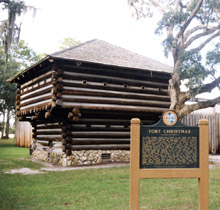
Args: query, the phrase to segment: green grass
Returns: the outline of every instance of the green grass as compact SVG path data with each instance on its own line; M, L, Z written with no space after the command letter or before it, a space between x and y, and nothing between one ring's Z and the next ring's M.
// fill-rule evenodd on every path
M15 143L13 139L7 140L1 140L0 138L0 172L6 169L13 169L20 168L24 167L34 169L40 169L41 167L41 165L33 163L30 161L29 150L28 148L19 148L15 146Z
M46 172L43 174L30 175L12 174L4 174L3 170L15 168L27 167L33 169L40 169L39 164L32 163L29 159L29 150L25 148L17 148L13 146L13 142L8 140L0 141L0 210L16 209L23 210L23 209L38 210L50 209L57 210L63 209L84 210L129 210L129 167L125 167L105 169L93 169L58 172ZM197 189L198 185L196 179L148 179L146 180L141 180L140 187L140 209L143 210L198 210L198 194ZM217 168L210 171L209 210L220 210L220 169Z

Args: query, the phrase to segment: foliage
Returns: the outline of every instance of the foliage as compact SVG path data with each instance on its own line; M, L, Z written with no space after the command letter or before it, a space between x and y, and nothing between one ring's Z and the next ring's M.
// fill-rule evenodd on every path
M10 0L6 2L4 2L4 6L3 9L8 11L8 17L6 20L2 21L1 27L0 36L2 40L2 45L4 46L5 66L5 70L6 72L8 57L12 44L16 43L19 41L20 33L20 26L16 24L16 17L21 15L21 14L25 9L26 7L23 1L17 0Z
M29 67L40 60L42 58L41 56L36 54L25 42L24 40L20 40L18 44L14 49L14 50L11 54L12 58L15 60L18 65L18 69L16 70L23 70Z
M16 74L23 69L27 68L30 65L35 62L39 60L39 56L37 56L35 52L27 46L23 40L21 40L18 45L13 52L13 53L10 54L8 64L7 72L4 73L3 70L4 61L0 59L0 72L2 76L0 78L0 100L3 102L0 104L4 105L5 103L6 108L12 110L15 108L15 98L16 86L17 85L8 83L7 80ZM3 52L2 48L0 48L0 52Z
M0 74L2 75L0 78L0 113L5 114L3 113L9 112L9 118L7 118L7 122L9 122L10 115L13 115L15 111L15 104L16 88L16 84L11 84L7 82L7 80L15 75L20 71L23 70L40 59L33 50L28 47L22 39L10 54L9 54L7 66L7 70L8 71L4 72L4 60L0 59ZM3 46L1 47L0 45L0 58L4 58L3 57L2 54L4 54ZM6 138L8 135L9 127L9 123L5 125L7 125L8 129L6 129Z
M69 38L65 38L61 43L60 49L63 50L67 48L72 47L76 45L80 44L80 41L76 39L68 37Z
M161 19L158 23L155 33L160 35L165 33L167 37L163 40L162 45L164 49L165 56L172 55L174 65L172 77L169 84L169 92L171 100L171 104L170 109L174 109L178 114L181 117L197 109L213 106L220 101L220 97L215 98L215 99L192 105L187 105L184 103L199 93L209 92L216 87L218 87L220 82L220 77L217 71L220 63L220 47L219 43L220 31L220 1L210 0L186 0L182 1L178 0L129 0L130 5L134 8L138 18L145 17L150 17L155 13L160 14ZM188 90L186 91L181 91L180 87L182 80L187 84ZM212 81L208 83L207 81Z

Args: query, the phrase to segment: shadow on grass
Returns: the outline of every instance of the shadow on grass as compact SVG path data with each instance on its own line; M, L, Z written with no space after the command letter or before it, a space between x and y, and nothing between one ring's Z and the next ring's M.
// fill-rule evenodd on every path
M0 139L0 147L17 147L15 143L15 139Z

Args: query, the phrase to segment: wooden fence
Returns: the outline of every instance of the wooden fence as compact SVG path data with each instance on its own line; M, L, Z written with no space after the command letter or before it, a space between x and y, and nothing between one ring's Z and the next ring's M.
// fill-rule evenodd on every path
M209 121L209 152L213 154L219 153L220 151L220 113L191 113L183 118L182 121L185 125L192 126L196 126L198 123L200 119L208 119Z
M28 122L21 122L17 121L16 124L15 135L16 145L19 147L25 147L29 148L31 144L32 138L32 127L30 123Z

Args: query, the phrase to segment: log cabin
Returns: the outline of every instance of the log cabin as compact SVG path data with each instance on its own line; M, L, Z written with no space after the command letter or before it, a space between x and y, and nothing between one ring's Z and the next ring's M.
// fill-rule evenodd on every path
M130 137L130 120L135 117L140 118L144 124L152 124L158 121L162 112L168 109L170 105L170 100L168 94L168 84L172 71L171 67L160 62L145 57L113 45L101 40L95 39L55 53L47 56L29 68L10 79L9 82L17 84L16 107L16 112L17 118L21 121L30 121L33 133L32 155L41 159L49 160L55 164L67 166L74 165L84 165L97 164L109 161L114 162L120 162L129 161Z

